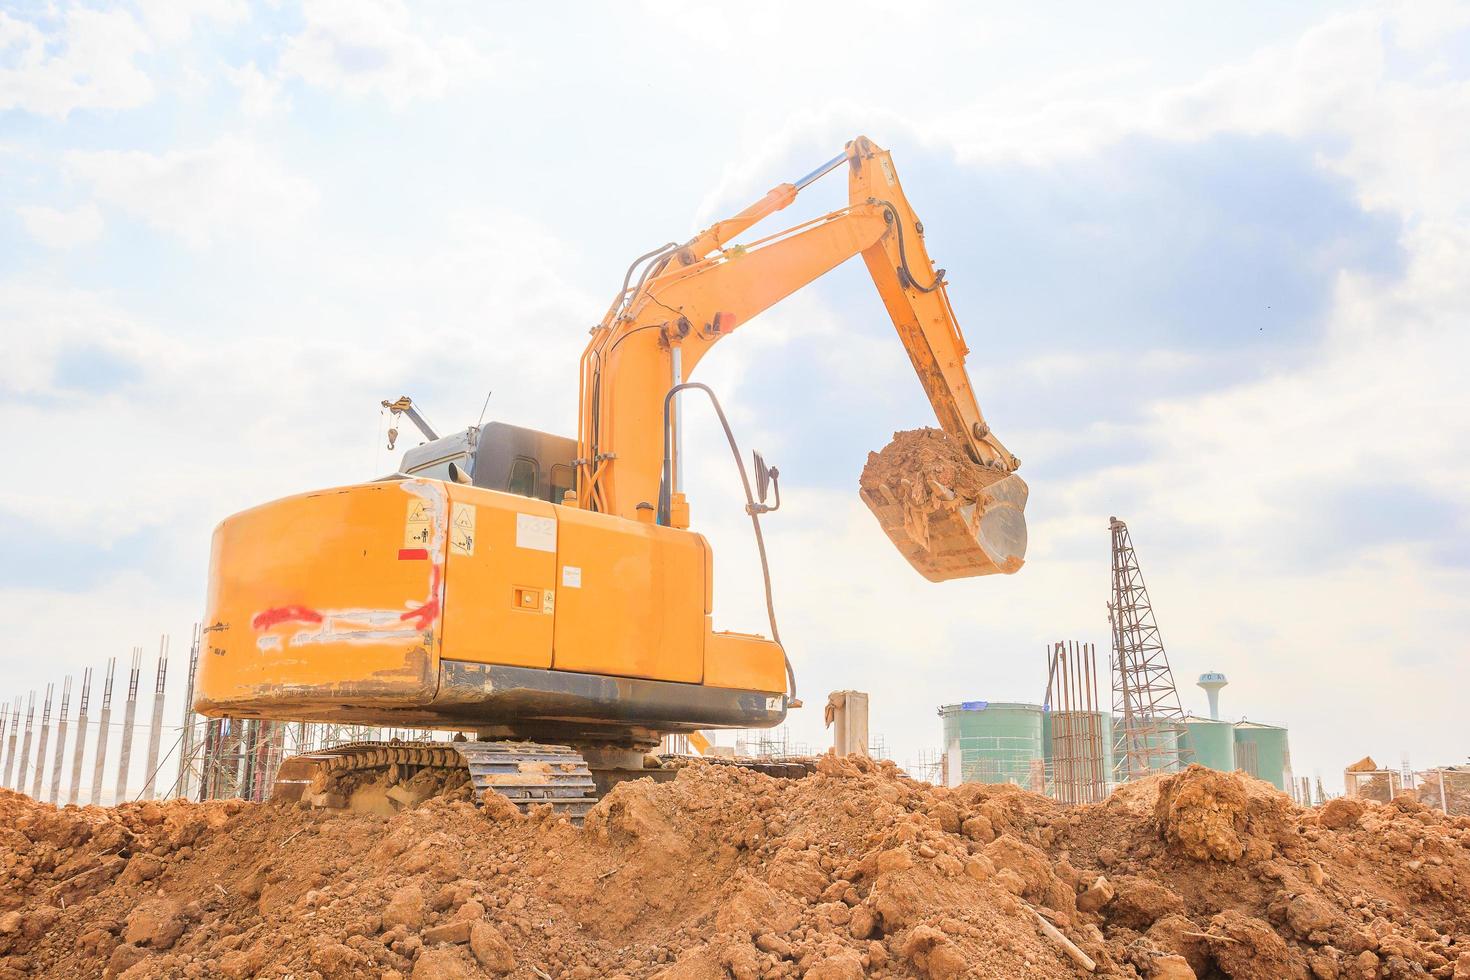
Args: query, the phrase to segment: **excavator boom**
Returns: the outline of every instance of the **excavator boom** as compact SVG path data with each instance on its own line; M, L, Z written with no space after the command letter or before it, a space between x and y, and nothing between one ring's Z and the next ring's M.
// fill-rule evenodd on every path
M861 254L940 424L979 474L961 487L928 487L923 473L912 474L912 493L887 487L864 487L862 497L902 555L930 580L1017 571L1025 558L1027 485L1015 473L1020 461L989 431L964 364L968 349L950 304L942 270L935 270L925 248L922 225L905 197L888 152L859 136L839 155L793 184L782 184L734 216L718 221L686 243L650 253L640 278L617 296L583 354L579 434L580 506L630 517L660 496L663 455L663 396L674 385L684 383L709 348L753 317L854 256ZM769 215L790 205L804 186L845 164L849 174L849 206L742 246L731 241ZM687 526L687 506L673 507L673 526ZM683 503L676 474L673 495Z

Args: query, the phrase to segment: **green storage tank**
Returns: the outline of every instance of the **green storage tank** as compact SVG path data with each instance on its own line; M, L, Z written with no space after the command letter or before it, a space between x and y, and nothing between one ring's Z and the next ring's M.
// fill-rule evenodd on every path
M1157 719L1156 730L1150 735L1140 736L1139 755L1155 768L1150 773L1178 771L1181 767L1178 762L1181 734L1177 728L1178 722L1171 719ZM1112 759L1115 767L1125 762L1126 746L1115 745ZM1115 782L1123 782L1142 774L1114 771ZM1121 726L1114 731L1114 739L1122 737Z
M1243 721L1234 725L1234 737L1237 766L1252 775L1271 783L1283 792L1287 790L1288 774L1291 770L1287 728L1253 722Z
M947 755L953 747L958 746L960 765L959 782L1013 783L1039 791L1043 789L1044 756L1042 735L1043 713L1039 704L969 701L939 708L943 729L943 744Z
M1185 718L1184 732L1180 745L1191 753L1189 761L1224 772L1230 772L1236 770L1235 747L1235 726L1230 722L1192 716Z

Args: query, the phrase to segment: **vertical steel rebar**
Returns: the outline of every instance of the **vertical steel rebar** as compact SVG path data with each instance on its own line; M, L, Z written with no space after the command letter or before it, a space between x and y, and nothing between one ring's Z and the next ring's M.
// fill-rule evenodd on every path
M169 643L169 636L165 633L160 640L160 651L156 670L154 695L148 740L145 771L146 779L141 798L150 801L156 797L156 780L163 719L164 699Z
M5 759L3 769L0 769L0 786L9 787L10 777L10 768L13 761L13 749L15 734L15 726L18 721L18 702L16 710L12 713L9 704L5 704L0 715L0 750L8 743L11 747L9 753Z
M94 758L94 770L90 801L92 805L100 805L110 730L109 726L116 661L115 657L109 658L104 681L103 693Z
M67 720L72 682L72 677L68 675L64 680L57 730L57 737L52 768L50 788L47 799L50 803L57 804L59 799L67 731L68 729Z
M201 641L201 628L199 622L193 625L183 708L183 725L180 743L180 754L177 792L180 797L186 799L191 798L196 770L196 727L193 709L194 692Z
M134 647L132 657L121 739L114 802L115 806L127 801L127 787L134 730L136 718L137 693L141 670L142 647Z
M14 788L18 791L25 792L26 778L32 740L32 733L35 699L35 691L28 693L24 733Z
M34 771L30 796L38 802L42 800L42 790L50 728L50 721L54 684L48 683L43 707L38 744L34 762Z
M71 804L78 804L86 741L91 675L91 667L84 669L81 688L71 777L67 802Z

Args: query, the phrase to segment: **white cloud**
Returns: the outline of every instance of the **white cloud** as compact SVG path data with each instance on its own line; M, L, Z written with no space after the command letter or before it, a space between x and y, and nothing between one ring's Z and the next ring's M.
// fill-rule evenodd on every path
M253 61L241 67L225 69L226 76L238 89L240 96L240 109L246 116L259 119L273 116L289 108L290 100L282 94L283 83L280 78L264 74Z
M394 0L307 0L304 6L305 28L287 41L280 56L279 69L284 76L297 76L307 83L357 96L379 95L398 107L414 100L442 96L454 80L477 70L479 59L472 46L457 37L429 37L416 29L415 18L406 6Z
M206 245L215 239L243 233L278 234L315 206L319 195L310 182L287 171L282 163L259 144L229 135L199 149L168 151L157 155L141 151L72 151L63 158L67 174L90 184L96 197L166 232L178 235L194 247Z
M92 204L88 203L69 210L65 210L37 205L16 206L16 211L22 218L30 235L40 243L50 248L63 249L71 248L97 240L103 231L104 223L99 210Z
M151 35L162 44L175 44L188 39L193 32L197 20L222 24L237 24L249 19L249 6L242 0L135 0Z
M0 110L17 109L63 119L76 109L130 109L147 103L154 96L154 85L135 60L153 49L149 37L125 9L97 10L77 7L67 10L57 30L47 31L33 23L0 12L0 54L6 67L0 67Z

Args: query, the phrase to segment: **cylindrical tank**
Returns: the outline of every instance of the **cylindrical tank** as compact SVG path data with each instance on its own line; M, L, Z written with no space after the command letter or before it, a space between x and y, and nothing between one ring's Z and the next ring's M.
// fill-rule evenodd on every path
M1249 769L1244 760L1254 759L1255 770L1252 774L1284 791L1287 787L1286 779L1290 766L1288 743L1288 733L1286 728L1258 723L1242 721L1234 725L1234 736L1237 758L1243 760L1242 768Z
M1158 719L1153 733L1137 736L1137 745L1131 746L1139 767L1147 767L1147 772L1130 772L1124 764L1129 746L1115 746L1113 764L1122 768L1114 774L1119 782L1148 774L1177 771L1180 767L1179 761L1180 734L1175 720ZM1117 731L1114 737L1121 737L1123 732Z
M1236 768L1235 753L1235 726L1230 722L1192 716L1186 719L1181 746L1190 752L1189 761L1224 772L1231 772Z
M1041 792L1044 761L1041 706L1035 704L977 701L941 706L939 713L942 719L944 746L947 752L955 744L960 748L960 782L1015 783Z

